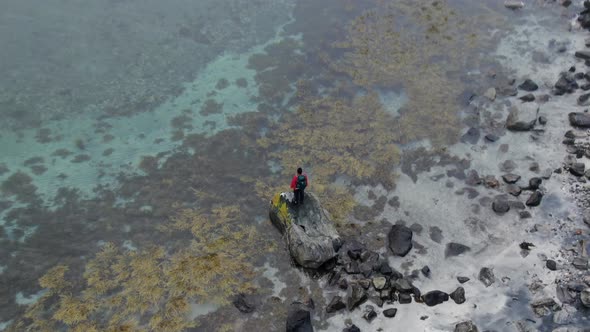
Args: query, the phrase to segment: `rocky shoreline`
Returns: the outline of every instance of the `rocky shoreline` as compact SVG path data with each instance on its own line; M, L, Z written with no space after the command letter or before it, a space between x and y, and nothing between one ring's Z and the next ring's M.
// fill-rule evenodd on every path
M561 144L561 150L565 157L558 167L540 162L528 156L520 156L529 162L525 175L520 173L517 163L509 159L498 164L499 173L481 175L476 168L460 170L461 174L454 177L464 182L465 187L454 192L460 195L467 193L467 199L474 199L483 191L492 192L493 196L481 197L478 204L483 208L489 208L499 219L515 213L524 223L515 232L524 234L525 238L518 245L523 258L533 253L540 261L528 275L545 274L554 281L551 285L539 279L526 284L529 294L528 306L534 317L516 317L509 330L568 332L586 331L590 314L589 230L590 224L590 187L586 185L590 179L590 170L587 166L590 155L590 114L586 108L590 105L590 74L590 41L586 41L586 49L575 49L571 67L563 69L553 84L544 84L529 78L511 78L504 81L498 78L497 83L478 96L472 96L471 106L481 110L492 104L503 105L507 112L505 120L495 117L470 128L460 140L465 144L477 145L480 141L486 146L508 152L510 145L496 143L508 132L528 138L531 142L554 146ZM477 282L487 289L496 283L509 284L511 277L497 274L493 265L479 267L478 282L462 275L456 276L456 285L439 289L421 289L414 285L417 279L434 277L428 265L404 274L390 265L391 257L404 257L415 249L412 228L399 221L388 230L386 250L376 251L370 249L359 239L347 239L333 261L322 267L325 271L325 288L333 294L325 308L316 308L311 298L292 304L287 321L287 331L314 331L311 322L313 310L324 310L327 315L337 315L343 312L361 311L362 322L345 319L345 332L362 331L357 325L366 326L379 317L388 320L394 320L400 306L415 302L430 307L441 305L463 305L470 296L480 296L466 292L462 284ZM550 214L553 224L535 222L544 199L553 199L552 190L561 190L574 202L576 209L565 219ZM472 247L456 242L448 242L445 247L444 257L459 257L472 251ZM557 116L569 125L561 142L556 142L551 135L546 135ZM477 323L471 320L462 320L445 328L457 332L478 331ZM590 1L583 1L584 8L578 16L576 26L590 30ZM548 236L558 238L562 246L549 254L541 241ZM570 103L575 100L568 108L569 112L557 112L550 107L559 102ZM509 9L522 10L521 2L511 2ZM568 7L572 2L561 1L562 5ZM429 315L420 315L421 320L429 319ZM551 149L547 149L539 153L552 153ZM562 53L567 51L561 48L556 51ZM496 73L488 73L494 79ZM527 228L527 221L533 227Z

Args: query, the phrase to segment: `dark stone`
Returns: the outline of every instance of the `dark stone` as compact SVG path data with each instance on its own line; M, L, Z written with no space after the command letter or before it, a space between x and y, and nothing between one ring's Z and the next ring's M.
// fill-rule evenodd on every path
M346 306L341 297L339 296L334 296L331 301L326 308L326 312L328 313L332 313L343 309L347 307Z
M513 131L528 131L534 128L535 123L536 124L538 112L538 107L533 107L523 108L524 106L530 104L523 104L520 110L514 106L510 108L510 112L506 120L506 129Z
M519 99L524 102L531 102L535 100L535 96L532 94L527 94L525 95L520 97Z
M254 311L255 307L255 306L247 301L246 298L244 294L240 294L233 300L233 304L240 312L245 313L250 313Z
M590 93L586 93L579 96L577 100L577 104L580 106L589 106L590 104Z
M344 279L341 279L338 285L340 289L345 290L348 288L348 284L347 280L343 278Z
M471 170L467 172L467 177L465 181L467 185L474 186L480 185L482 183L482 179L481 178L476 170Z
M413 291L414 287L410 281L404 278L401 278L393 282L393 288L400 292L401 293L409 293Z
M555 84L554 87L556 91L556 94L572 93L573 92L579 87L577 82L576 82L574 77L570 74L563 74L558 80Z
M377 317L377 314L372 306L367 305L365 310L366 310L363 316L363 317L366 321L370 323L373 319Z
M399 294L399 298L398 300L400 304L408 304L412 302L412 298L410 294L406 293L401 293Z
M389 247L393 253L395 255L403 257L411 250L412 246L412 236L413 234L411 229L403 225L393 225L388 235Z
M538 206L540 203L542 199L543 195L540 191L536 191L527 199L526 204L528 206Z
M354 324L348 327L344 328L342 332L361 332L360 328L359 328L355 325Z
M519 245L520 248L524 250L531 250L531 247L534 247L534 243L533 245L532 243L523 241Z
M485 137L485 139L491 142L494 142L498 140L499 138L499 136L492 134L487 134Z
M424 266L421 270L421 272L422 272L424 276L429 277L430 277L431 271L429 267L428 266Z
M576 73L574 74L574 78L577 80L580 80L585 78L585 74L581 72Z
M572 112L568 114L568 118L571 125L573 126L585 128L590 128L590 114L584 113L574 112Z
M576 51L574 56L584 60L590 60L590 51L582 50L584 51Z
M495 199L492 204L492 207L493 211L499 214L502 214L508 212L510 209L510 207L507 201L502 199Z
M540 186L542 183L542 178L536 177L534 177L529 180L529 185L527 189L532 190L537 190Z
M506 174L502 175L503 180L507 183L509 184L513 184L517 182L521 177L522 176L510 173L508 174Z
M519 89L530 92L535 91L538 89L538 85L533 81L529 79L526 79L523 83L518 86Z
M581 86L580 88L585 91L586 91L590 90L590 83L586 83L582 85Z
M357 285L353 285L348 289L347 300L347 307L349 311L352 311L357 307L366 301L368 297L366 292L361 286Z
M558 270L557 269L557 263L553 260L547 260L546 262L546 266L549 270L554 271Z
M449 295L446 293L438 290L434 290L427 293L422 296L422 298L425 304L429 306L434 306L442 303L449 300Z
M569 169L571 174L572 174L579 177L582 176L584 176L585 168L585 164L583 163L573 163Z
M470 278L461 276L458 276L457 279L459 283L463 284L470 280Z
M583 270L587 270L589 266L588 258L584 257L575 257L572 262L572 265L578 269Z
M527 219L532 217L531 213L528 211L520 211L519 213L519 217L522 219Z
M465 302L466 300L465 295L465 291L463 287L458 287L457 289L450 294L449 295L452 300L457 304L461 304Z
M512 184L507 186L506 187L506 192L512 195L517 197L521 194L522 190L519 186Z
M487 288L495 282L495 277L493 273L492 269L491 269L487 267L482 267L479 274L479 279Z
M396 316L397 310L396 308L391 308L383 311L383 315L388 318L394 318Z
M548 119L544 116L539 116L538 120L539 122L539 124L544 125L546 125L548 121Z
M350 258L354 260L356 260L360 259L361 254L365 249L363 245L358 242L354 241L349 242L351 243L345 243L348 248L347 253Z
M393 271L387 262L382 262L379 269L379 272L384 275L390 275L394 272Z
M346 273L351 274L358 274L361 272L357 261L350 261L345 267L345 269Z
M466 252L471 250L471 248L465 245L459 243L452 242L448 243L447 243L445 251L445 257L449 257L458 256Z
M472 321L466 321L464 322L458 323L455 327L454 332L478 332L478 330L476 326L474 325Z
M314 332L313 327L311 323L311 315L309 306L303 304L299 302L293 302L288 309L286 325L286 332Z

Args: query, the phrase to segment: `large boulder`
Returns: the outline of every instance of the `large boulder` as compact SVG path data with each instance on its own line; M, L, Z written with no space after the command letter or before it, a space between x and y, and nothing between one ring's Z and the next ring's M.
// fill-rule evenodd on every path
M310 192L305 192L304 205L292 205L293 193L277 193L271 201L269 211L270 218L272 222L286 238L288 248L293 259L301 266L314 269L318 268L326 262L336 257L338 251L342 245L342 241L335 228L328 214L321 205L319 200L316 195Z

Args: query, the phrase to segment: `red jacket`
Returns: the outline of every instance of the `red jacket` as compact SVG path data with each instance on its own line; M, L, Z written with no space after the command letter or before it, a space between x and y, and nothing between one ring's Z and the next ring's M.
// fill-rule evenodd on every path
M296 189L297 179L298 179L298 175L295 175L292 180L291 183L290 188L292 189ZM305 175L306 182L306 186L308 186L309 185L308 178L306 173L303 173L304 177Z

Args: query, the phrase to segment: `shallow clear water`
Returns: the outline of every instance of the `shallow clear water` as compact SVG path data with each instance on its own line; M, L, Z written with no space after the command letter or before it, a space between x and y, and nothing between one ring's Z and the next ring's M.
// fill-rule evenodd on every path
M505 117L508 108L501 102L493 104L470 98L511 77L552 83L584 38L567 32L567 19L576 12L550 3L527 3L526 10L511 12L498 1L410 1L292 0L154 1L114 0L94 3L51 0L42 3L7 1L0 15L0 41L3 46L0 86L0 328L11 330L106 330L110 329L228 331L283 330L288 303L309 295L315 300L314 324L317 330L340 331L348 317L364 329L440 331L463 319L473 319L483 328L497 328L531 316L524 299L514 310L506 303L525 290L528 275L521 268L539 265L536 255L522 258L511 245L527 232L515 214L500 221L480 198L495 196L494 190L480 190L477 200L456 193L464 186L463 179L448 175L451 169L476 169L481 174L497 174L499 162L514 160L525 178L536 174L528 169L532 157L543 169L559 167L564 153L551 143L560 137L566 119L547 112L554 129L548 129L543 142L508 133L495 145L462 143L460 138L469 127L482 127L491 118ZM514 281L489 290L478 285L466 285L467 294L478 294L459 307L452 305L430 308L417 304L400 307L395 327L381 318L368 326L358 312L327 316L323 308L338 290L329 288L325 281L292 265L282 238L267 220L268 202L275 192L288 189L290 176L302 165L345 239L358 238L406 274L427 264L438 277L414 281L422 289L453 288L457 274L475 276L483 264L497 265L496 275L511 275ZM403 259L388 256L385 234L400 219L423 227L415 239L423 249ZM533 213L537 223L576 213L556 182L546 184L555 195ZM446 260L441 250L451 240L473 247L464 258ZM243 292L257 305L254 314L241 314L230 301ZM556 54L549 45L550 40L567 41L568 52ZM444 234L442 243L427 235L435 226ZM556 251L563 239L552 239L543 250ZM566 109L563 103L554 102L545 108ZM508 153L497 149L502 143L511 143ZM484 110L474 119L474 108ZM550 276L537 275L548 283Z

